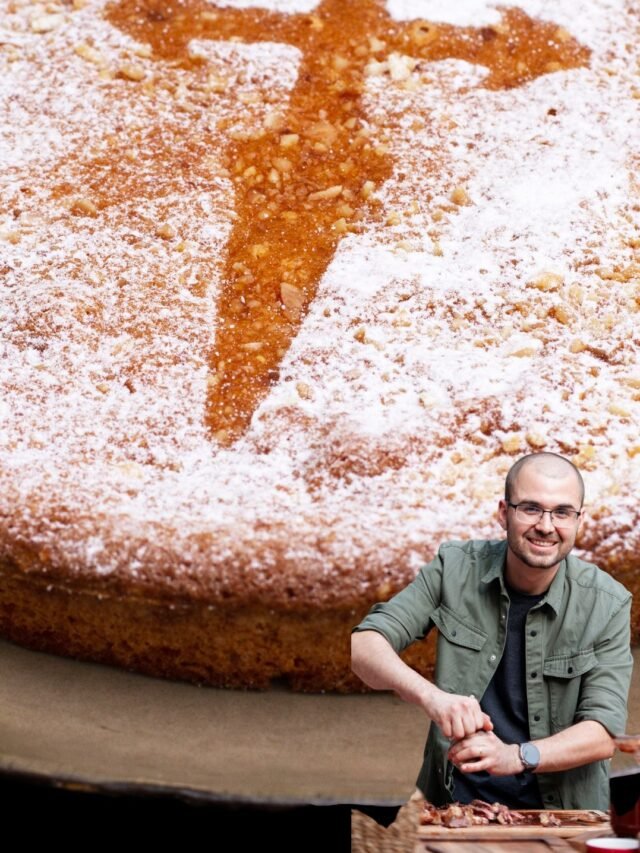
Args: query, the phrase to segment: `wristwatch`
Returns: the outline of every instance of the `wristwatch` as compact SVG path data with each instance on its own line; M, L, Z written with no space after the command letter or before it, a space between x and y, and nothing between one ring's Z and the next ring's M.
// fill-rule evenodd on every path
M532 742L527 742L519 745L519 755L525 770L534 771L537 767L540 760L540 753L537 747Z

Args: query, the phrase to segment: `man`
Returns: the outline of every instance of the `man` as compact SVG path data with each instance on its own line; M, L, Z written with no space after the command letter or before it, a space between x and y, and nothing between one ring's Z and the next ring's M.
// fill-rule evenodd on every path
M371 688L393 690L405 700L420 705L432 722L417 785L431 803L467 802L476 797L520 808L609 808L608 761L615 749L610 735L624 732L632 659L629 647L631 594L608 574L570 555L583 519L584 485L579 471L564 457L547 452L528 455L514 463L506 478L504 500L499 501L498 518L507 540L444 543L433 561L422 568L415 580L386 603L376 605L352 633L352 668ZM434 625L439 631L434 684L406 665L397 654L415 640L424 637Z

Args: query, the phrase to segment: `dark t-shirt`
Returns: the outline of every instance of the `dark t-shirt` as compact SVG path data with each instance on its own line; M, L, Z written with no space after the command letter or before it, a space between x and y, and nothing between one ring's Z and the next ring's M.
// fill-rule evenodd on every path
M507 587L510 601L506 640L502 657L497 669L480 702L482 709L491 719L494 725L494 733L507 744L527 742L530 737L528 722L525 669L525 627L528 611L547 594L525 595ZM536 775L529 771L510 776L492 776L486 771L464 774L454 767L454 800L465 803L477 798L490 802L498 801L512 808L526 808L543 809Z

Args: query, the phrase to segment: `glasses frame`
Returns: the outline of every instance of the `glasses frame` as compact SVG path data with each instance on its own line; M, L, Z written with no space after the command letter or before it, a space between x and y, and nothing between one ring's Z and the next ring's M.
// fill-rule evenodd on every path
M557 511L558 507L551 510L540 507L539 506L540 514L535 520L527 519L524 521L532 524L536 524L540 522L544 516L545 513L549 513L551 523L555 527L560 529L569 527L576 523L582 514L582 511L578 511L571 508L570 512L574 515L573 519L567 521L567 523L562 523L558 524L553 515ZM523 501L517 504L507 501L507 505L512 508L517 512L520 506L527 505L537 505L532 501Z

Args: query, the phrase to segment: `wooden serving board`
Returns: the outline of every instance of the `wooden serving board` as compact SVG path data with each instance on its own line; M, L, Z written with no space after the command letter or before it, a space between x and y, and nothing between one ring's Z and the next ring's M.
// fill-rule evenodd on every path
M559 838L543 838L537 839L527 838L518 840L516 844L508 840L497 841L457 840L438 840L420 841L412 853L511 853L515 850L519 853L576 853L569 841Z
M430 824L420 825L418 835L421 840L470 840L479 841L535 838L568 838L586 833L590 830L599 835L612 833L609 816L606 812L584 810L550 810L561 822L561 826L545 826L538 824L507 826L495 823L486 825L452 828ZM540 810L517 810L524 815L540 815ZM596 821L588 821L588 815L598 816Z

